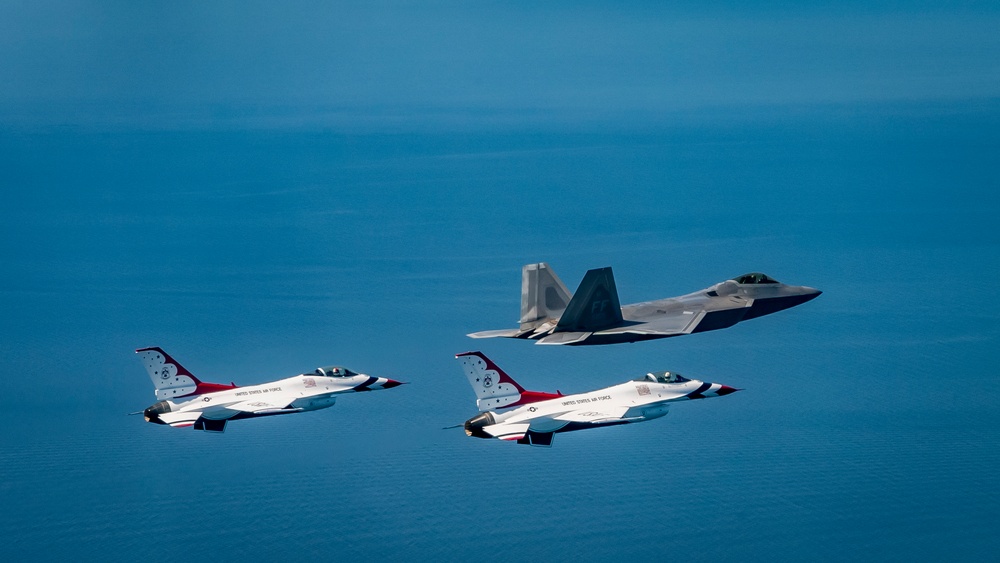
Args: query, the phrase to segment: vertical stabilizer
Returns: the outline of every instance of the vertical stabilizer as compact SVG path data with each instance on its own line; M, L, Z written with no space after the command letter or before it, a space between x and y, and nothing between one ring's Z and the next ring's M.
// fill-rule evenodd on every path
M455 356L462 364L463 369L477 397L477 406L482 413L492 409L505 408L562 397L561 393L549 393L526 390L522 387L481 352L476 351L459 354Z
M155 388L156 397L161 400L195 394L235 388L235 385L225 385L201 382L185 368L159 347L136 349L144 365Z
M477 405L481 412L512 405L520 400L523 388L481 352L469 352L455 356L462 364L463 369L477 397Z
M592 332L622 325L623 320L621 308L611 266L588 271L555 328L555 332Z
M536 263L523 266L522 271L522 288L520 330L530 330L541 324L548 319L558 319L565 310L572 297L564 283L557 276L547 263Z

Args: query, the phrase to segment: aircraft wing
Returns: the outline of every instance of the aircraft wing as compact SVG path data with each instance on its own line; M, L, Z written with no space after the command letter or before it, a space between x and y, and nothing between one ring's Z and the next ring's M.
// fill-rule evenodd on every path
M600 335L622 333L629 333L642 335L673 336L718 329L731 326L739 322L750 310L754 303L752 298L729 299L721 301L717 299L706 303L691 303L680 301L666 305L655 302L626 307L628 311L628 318L634 322L630 325L600 331Z
M518 329L500 329L498 330L489 330L467 334L468 337L475 338L487 338L508 337L512 338L518 336L522 332Z
M585 408L513 422L503 422L483 427L483 431L501 440L514 441L536 445L551 446L551 434L570 423L579 422L596 424L614 421L627 420L623 418L629 407L609 405L597 407ZM549 435L548 439L538 439L538 445L534 440L522 441L531 435L542 436ZM534 425L536 430L529 430Z
M501 440L518 440L523 439L529 428L530 423L501 423L482 427L485 432Z
M565 345L583 342L595 335L600 336L630 334L641 335L674 336L692 333L706 315L705 311L680 311L659 316L656 320L645 322L640 321L631 323L627 325L593 332L555 332L540 339L536 343L540 345Z
M202 416L203 411L199 410L195 411L167 412L159 415L159 419L163 422L173 427L184 427L191 426Z
M281 412L290 412L300 410L290 407L288 401L269 401L258 399L252 399L232 404L226 405L225 409L244 413L261 414L271 414ZM235 412L229 416L235 416Z
M562 345L571 344L584 341L591 336L594 332L583 332L576 331L572 332L557 332L544 337L538 340L535 344L544 345Z
M665 335L674 335L691 334L706 316L706 312L703 308L697 310L680 310L660 315L653 319L616 330L614 332L624 332L636 334Z
M160 420L173 427L185 427L194 425L200 420L227 420L241 413L249 413L258 415L297 411L301 409L288 408L288 402L272 402L255 399L224 405L214 405L203 409L164 413L159 415Z
M193 427L197 430L205 430L215 432L224 432L226 421L244 413L255 415L265 415L298 412L303 409L290 406L290 401L270 401L258 399L254 399L228 404L215 404L201 409L162 413L158 416L160 421L173 427Z
M588 408L570 411L561 414L552 418L555 420L570 422L585 422L596 423L622 419L629 407L625 406L599 406L601 407Z

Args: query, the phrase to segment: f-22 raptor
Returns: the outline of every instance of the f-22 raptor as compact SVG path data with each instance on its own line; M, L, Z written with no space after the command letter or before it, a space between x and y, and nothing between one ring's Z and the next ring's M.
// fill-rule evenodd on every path
M727 328L740 322L777 312L812 300L821 294L820 290L809 287L783 284L762 273L749 273L682 296L621 306L611 267L588 270L575 294L571 294L547 263L526 264L522 269L521 315L519 328L468 333L471 338L503 337L532 340L544 345L594 345L624 343L663 338Z
M356 373L343 367L320 367L314 372L254 386L239 387L234 384L205 383L199 380L159 347L136 349L154 385L156 397L159 401L142 411L146 422L213 432L224 432L227 421L317 410L334 406L337 395L392 388L403 384L396 380Z
M647 421L667 415L671 403L728 395L739 390L728 386L688 379L674 372L657 372L617 385L581 394L567 395L527 391L479 351L456 355L461 362L465 373L477 396L477 404L482 414L465 421L464 430L469 437L494 438L534 446L550 447L555 433Z

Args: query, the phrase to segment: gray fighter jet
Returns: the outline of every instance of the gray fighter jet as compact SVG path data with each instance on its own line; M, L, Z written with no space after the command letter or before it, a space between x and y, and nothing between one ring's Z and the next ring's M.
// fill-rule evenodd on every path
M823 293L811 287L786 285L760 273L749 273L682 296L621 306L611 267L588 270L574 296L546 263L524 265L522 270L522 293L520 327L516 329L484 331L468 334L471 338L488 338L501 337L535 340L537 344L556 345L594 345L630 342L663 338L727 328L739 322L769 314L807 302Z

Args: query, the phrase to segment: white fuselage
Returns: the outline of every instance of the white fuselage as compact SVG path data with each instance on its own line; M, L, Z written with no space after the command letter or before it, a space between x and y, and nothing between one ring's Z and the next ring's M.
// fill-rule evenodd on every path
M181 398L167 401L173 412L182 412L192 410L206 411L205 418L211 418L210 407L231 405L248 401L256 401L273 405L278 409L301 411L308 411L331 407L335 402L335 395L356 392L356 388L371 378L365 374L349 377L325 377L304 374L276 381L193 396L189 399Z
M401 385L399 381L357 373L340 366L319 367L312 373L307 373L271 382L243 387L201 381L161 348L156 346L136 349L155 389L155 395L159 401L141 411L147 422L175 427L188 427L211 432L224 432L228 420L293 413L323 409L334 405L337 394L392 388Z
M706 383L696 380L674 383L659 383L647 380L625 382L621 384L589 392L563 396L558 398L526 404L509 410L492 411L496 424L513 424L529 422L531 431L544 433L574 430L592 426L638 422L659 418L667 414L669 403L699 398L705 398L720 395L719 391L731 388L715 383Z
M191 426L199 420L218 421L293 413L323 409L335 405L337 395L392 387L400 384L392 380L360 374L341 377L328 377L311 374L303 374L273 382L167 399L157 403L145 411L147 420L175 426Z

